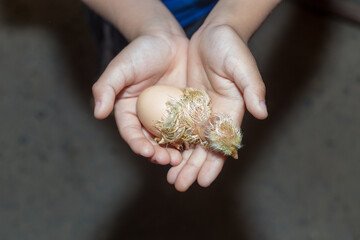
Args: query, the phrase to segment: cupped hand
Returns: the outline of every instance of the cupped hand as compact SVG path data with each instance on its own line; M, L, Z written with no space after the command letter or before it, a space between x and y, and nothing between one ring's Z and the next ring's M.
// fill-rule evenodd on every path
M206 90L211 98L211 104L213 112L218 112L227 114L233 119L235 126L240 127L244 114L246 108L253 116L259 119L263 119L267 117L267 112L265 102L265 87L254 59L246 44L236 32L236 31L229 26L225 25L213 26L205 25L198 30L190 40L188 58L188 67L187 86ZM196 146L195 149L186 150L183 154L183 161L178 166L174 166L169 170L167 178L169 183L174 184L177 190L181 191L185 191L197 180L200 186L207 187L215 180L221 171L225 161L226 157L218 153L206 150L200 146Z
M177 150L170 148L163 148L153 141L151 135L142 126L136 114L136 105L137 99L141 92L148 87L158 84L172 85L177 87L184 88L186 84L186 76L188 39L183 35L158 34L156 35L147 35L141 36L134 40L113 59L93 87L93 93L95 100L95 107L94 114L96 118L101 119L105 118L114 110L115 119L121 136L135 153L149 158L153 163L178 165L182 160L181 153Z

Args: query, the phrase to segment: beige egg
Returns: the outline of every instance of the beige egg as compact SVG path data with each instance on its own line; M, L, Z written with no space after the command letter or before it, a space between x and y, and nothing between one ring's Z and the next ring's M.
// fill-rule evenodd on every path
M183 93L181 89L176 87L164 85L156 85L146 89L142 92L138 98L137 104L136 108L138 117L139 117L140 121L145 128L146 129L155 136L160 137L160 133L154 126L155 122L165 118L167 114L166 109L167 109L166 102L172 99L179 99Z

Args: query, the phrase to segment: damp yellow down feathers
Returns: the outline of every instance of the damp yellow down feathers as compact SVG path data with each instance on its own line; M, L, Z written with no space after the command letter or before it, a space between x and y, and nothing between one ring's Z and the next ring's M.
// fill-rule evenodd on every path
M170 144L179 149L183 148L188 149L190 144L200 144L207 149L209 149L237 159L238 157L237 151L241 146L242 135L239 129L235 127L230 117L227 115L219 113L213 113L210 106L210 98L206 91L189 88L185 88L183 91L183 95L178 99L172 99L166 102L166 107L167 115L162 119L155 122L155 128L161 133L161 137L154 139L160 144Z

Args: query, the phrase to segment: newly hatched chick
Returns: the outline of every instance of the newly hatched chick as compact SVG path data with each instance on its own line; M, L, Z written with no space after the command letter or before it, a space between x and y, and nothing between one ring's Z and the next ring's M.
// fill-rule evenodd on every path
M160 144L170 144L179 149L183 148L187 149L190 144L200 144L204 147L213 151L219 152L223 154L237 159L238 157L237 151L241 146L242 135L239 129L235 128L230 117L220 113L212 113L210 105L210 98L206 91L189 88L185 88L181 97L177 99L172 99L166 102L167 108L167 115L160 120L156 121L154 125L157 130L161 133L161 137L154 139Z

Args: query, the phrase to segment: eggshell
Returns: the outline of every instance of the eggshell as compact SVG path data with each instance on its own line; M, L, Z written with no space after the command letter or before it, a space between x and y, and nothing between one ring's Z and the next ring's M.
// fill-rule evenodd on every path
M166 107L167 109L166 102L172 99L179 99L183 93L183 91L177 87L164 85L156 85L146 89L139 95L136 108L138 117L139 117L140 121L145 128L151 133L155 136L160 137L160 132L154 127L154 123L157 121L165 118L167 114Z

